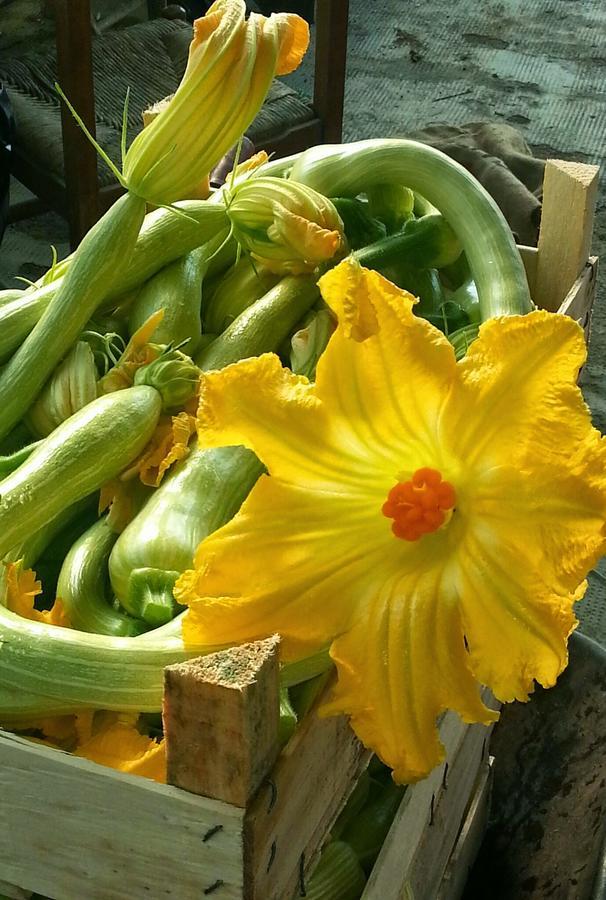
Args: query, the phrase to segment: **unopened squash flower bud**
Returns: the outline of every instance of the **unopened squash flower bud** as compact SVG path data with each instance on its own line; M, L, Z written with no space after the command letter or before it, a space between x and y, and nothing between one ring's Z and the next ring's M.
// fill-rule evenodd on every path
M161 394L164 410L182 406L196 395L200 373L198 368L189 357L177 350L168 349L159 358L136 371L134 378L134 385L148 385L155 388Z
M233 226L235 238L252 257L273 272L280 274L301 274L312 271L321 264L330 260L345 247L343 223L333 203L313 189L294 181L262 176L257 178L252 177L237 187L228 206L228 215Z
M263 103L274 76L288 73L297 68L308 46L309 30L307 23L297 15L283 13L274 14L267 18L253 13L246 19L245 0L215 0L204 17L194 21L194 35L184 76L176 92L135 139L125 157L123 175L129 190L153 203L165 204L199 195L200 185L253 121Z

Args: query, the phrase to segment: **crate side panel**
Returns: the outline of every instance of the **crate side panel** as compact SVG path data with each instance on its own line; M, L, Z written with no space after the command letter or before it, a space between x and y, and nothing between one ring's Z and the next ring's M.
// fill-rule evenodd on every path
M408 879L417 849L429 824L433 802L432 798L438 793L448 777L448 767L459 752L466 733L467 727L454 712L446 712L440 726L440 737L446 748L447 754L446 761L436 768L423 780L408 787L371 873L362 900L373 900L376 896L385 900L399 900L404 884Z
M459 900L463 895L468 877L483 840L488 818L492 777L492 770L493 759L489 758L487 765L483 767L476 790L459 836L450 858L438 893L437 900Z
M448 773L448 787L443 786L434 801L434 811L428 827L418 848L409 879L413 894L419 900L434 900L469 807L482 765L487 766L486 751L490 730L481 725L468 726L462 746Z
M5 733L0 733L0 793L4 828L0 829L0 870L6 882L61 900L129 900L134 897L198 899L214 884L213 900L241 900L243 889L242 838L242 810L145 779L127 775Z
M368 762L369 754L357 739L344 717L320 718L317 713L322 697L305 719L279 758L270 778L262 787L248 814L246 831L248 871L245 896L249 900L283 900L293 895L312 866L315 855Z

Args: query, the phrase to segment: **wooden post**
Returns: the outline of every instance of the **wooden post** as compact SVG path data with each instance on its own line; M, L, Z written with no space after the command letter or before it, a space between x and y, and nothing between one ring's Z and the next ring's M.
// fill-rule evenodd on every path
M90 16L90 0L55 0L57 59L57 75L59 85L84 122L88 130L95 136L95 112L92 58L92 42ZM98 219L98 189L96 152L62 101L61 111L67 208L71 247L75 248L83 236Z
M535 303L541 307L556 312L581 273L590 255L594 215L598 183L598 167L574 162L549 160L545 169L542 218L538 246L538 256L533 296Z
M327 143L339 143L342 139L342 128L346 71L349 4L349 0L316 0L315 23L316 44L313 106L322 123L323 133L323 141Z
M166 667L163 715L167 757L167 782L196 794L224 801L245 808L274 763L278 755L279 695L278 636L263 640Z

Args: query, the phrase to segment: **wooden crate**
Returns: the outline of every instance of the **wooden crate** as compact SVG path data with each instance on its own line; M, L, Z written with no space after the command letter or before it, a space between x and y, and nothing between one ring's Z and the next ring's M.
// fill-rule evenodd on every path
M169 786L126 775L0 731L0 895L21 900L33 891L60 900L120 900L174 898L178 900L288 900L305 895L305 884L325 837L370 758L343 718L320 719L312 708L282 752L277 749L278 644L272 639L167 669L165 701ZM488 728L463 725L455 714L447 713L439 725L448 759L425 780L407 789L364 893L364 899L458 900L483 832L489 792ZM598 261L589 255L598 168L557 161L546 165L543 218L538 249L520 247L535 302L575 317L589 333Z

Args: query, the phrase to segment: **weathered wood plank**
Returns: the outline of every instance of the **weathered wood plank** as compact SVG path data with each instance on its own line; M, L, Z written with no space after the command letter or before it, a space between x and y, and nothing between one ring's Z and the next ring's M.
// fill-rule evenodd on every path
M168 783L199 795L218 799L242 808L246 807L275 762L279 752L279 637L250 643L167 667L165 673L163 715L166 744Z
M479 781L474 794L462 828L448 863L436 900L460 900L463 894L469 873L477 855L484 836L488 816L493 767L493 758L490 757L486 766L482 769Z
M538 256L533 298L536 304L548 310L557 311L584 267L590 254L595 206L597 194L599 167L561 160L548 160L545 168L542 217L538 245Z
M434 798L433 814L430 809L429 825L424 830L411 865L407 881L416 900L434 900L459 833L483 762L487 765L487 745L492 730L478 724L467 728L461 747L449 768L447 786L443 784Z
M31 896L31 892L7 883L0 881L0 896L1 900L28 900Z
M534 297L534 285L536 276L537 260L537 248L523 245L518 245L518 249L524 266L531 297Z
M0 858L3 880L24 889L65 900L131 900L135 897L174 897L180 900L199 900L213 884L219 885L212 894L213 900L241 900L243 893L242 873L243 815L237 808L140 777L130 776L0 731L0 794L5 825L0 830Z
M558 311L572 317L583 327L587 344L589 344L591 328L591 322L597 284L598 264L598 257L590 257L583 271L572 287Z
M323 700L321 696L280 756L270 778L262 788L248 813L245 825L245 897L249 900L283 900L292 896L312 866L317 851L346 801L359 776L368 763L369 755L352 732L345 717L320 718L316 713Z

